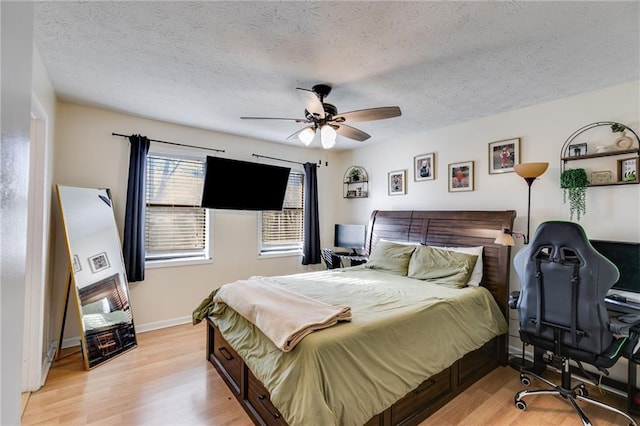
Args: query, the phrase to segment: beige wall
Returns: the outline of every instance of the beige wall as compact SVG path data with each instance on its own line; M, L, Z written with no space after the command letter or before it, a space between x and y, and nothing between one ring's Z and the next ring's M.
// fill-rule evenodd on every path
M521 137L521 162L549 162L549 170L532 185L531 234L539 223L548 220L569 220L569 207L562 202L562 191L559 187L561 146L571 134L584 125L598 121L619 121L640 132L640 81L545 103L452 126L416 134L410 138L369 145L344 154L337 168L341 170L352 164L364 166L369 173L371 197L364 199L342 199L342 194L334 193L334 202L339 206L340 220L364 223L372 209L513 209L517 211L516 230L526 231L527 187L525 181L514 173L488 174L488 143L495 141ZM640 241L640 185L626 185L589 188L586 193L587 213L580 221L591 238ZM448 164L464 161L475 161L475 191L448 193L447 172ZM414 155L436 152L436 180L414 182L412 164ZM408 169L408 195L388 196L386 184L387 172L400 169ZM619 135L611 133L606 127L603 132L586 133L584 141L589 143L589 152L595 152L595 145L612 144ZM615 156L607 159L568 163L568 167L584 167L589 170L615 170L616 164Z
M328 160L329 166L319 168L322 246L332 246L332 224L341 222L366 223L372 209L514 209L518 212L515 230L526 231L527 186L515 173L489 175L488 170L488 144L493 141L516 137L521 137L521 161L549 161L549 169L532 187L531 233L544 220L569 219L568 206L563 204L559 183L561 146L573 131L588 123L607 120L618 121L638 129L640 81L627 84L541 104L448 127L417 134L413 138L371 144L349 152L336 153L275 144L192 128L66 103L59 103L54 182L59 184L112 188L119 230L123 224L128 161L128 144L125 139L111 136L111 132L127 134L138 133L153 138L227 150L225 157L252 161L251 152L299 161ZM252 212L214 211L213 216L213 264L149 269L144 283L132 283L131 290L137 325L143 329L172 324L176 320L185 320L195 305L211 290L224 283L252 275L271 275L305 271L298 257L257 259L257 215ZM639 241L640 185L590 188L587 194L587 213L581 221L590 237ZM370 197L363 199L343 199L341 180L346 167L353 164L364 166L370 175ZM449 193L447 189L447 164L462 161L475 161L475 188L473 192ZM436 152L436 181L414 182L412 164L414 155ZM407 196L387 196L387 172L407 168L408 183ZM617 135L607 133L596 135L605 142L613 142ZM599 170L615 167L615 159L613 164L584 164ZM523 246L519 239L514 252ZM590 147L602 141L589 141Z
M330 204L321 200L331 199L332 191L340 191L340 187L332 188L331 175L344 172L334 167L336 154L310 149L271 143L146 119L108 111L61 102L58 106L54 183L58 184L91 187L111 188L119 231L122 235L128 170L129 143L125 138L112 136L112 132L124 134L139 133L154 139L227 150L221 157L260 162L250 154L254 153L301 162L323 160L323 165L318 170L321 228L323 242L331 243L334 214ZM175 324L189 319L192 311L212 290L227 282L255 275L270 275L287 274L322 268L322 265L303 267L299 256L268 258L258 258L258 217L256 212L225 211L212 211L213 237L213 262L208 264L147 269L145 282L129 284L136 327L143 330ZM73 336L69 330L65 336ZM326 160L330 166L324 166Z

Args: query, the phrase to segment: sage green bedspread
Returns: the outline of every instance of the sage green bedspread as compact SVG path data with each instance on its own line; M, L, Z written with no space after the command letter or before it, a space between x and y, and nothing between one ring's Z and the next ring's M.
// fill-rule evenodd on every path
M360 425L387 408L429 377L448 367L465 354L478 348L494 337L508 331L507 323L488 290L481 287L452 288L360 267L324 271L269 278L298 292L332 305L351 307L353 320L308 335L290 352L282 352L254 326L224 304L203 303L194 313L194 318L209 315L227 341L242 357L249 368L270 392L271 400L290 425Z

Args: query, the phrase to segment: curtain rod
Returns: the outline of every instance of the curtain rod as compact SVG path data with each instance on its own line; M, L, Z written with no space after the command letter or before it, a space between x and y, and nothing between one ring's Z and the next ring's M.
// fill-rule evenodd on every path
M213 148L209 148L198 146L184 144L178 143L159 140L153 139L149 139L149 141L179 146L193 148L213 151L218 152L225 152L225 150L217 149ZM112 133L113 136L119 136L128 138L132 135L126 135L113 132Z
M267 156L256 154L254 153L251 155L257 158L265 158L284 162L293 163L302 165L306 164L301 162L283 159ZM322 161L320 160L316 167L320 167Z

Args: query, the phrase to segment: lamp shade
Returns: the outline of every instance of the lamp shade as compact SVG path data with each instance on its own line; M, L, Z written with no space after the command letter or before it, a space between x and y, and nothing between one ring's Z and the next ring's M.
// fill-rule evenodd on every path
M321 135L321 143L324 149L329 149L335 146L337 133L333 127L327 124L326 124L321 127L320 131Z
M543 162L536 162L534 163L523 163L514 165L514 170L517 174L523 178L536 178L542 175L547 170L549 163Z
M313 140L315 136L315 131L312 127L308 127L301 131L298 135L298 137L301 142L306 146L310 145L310 144Z
M515 241L512 235L509 233L502 231L501 231L497 237L494 242L496 244L500 244L504 246L513 246L515 245Z

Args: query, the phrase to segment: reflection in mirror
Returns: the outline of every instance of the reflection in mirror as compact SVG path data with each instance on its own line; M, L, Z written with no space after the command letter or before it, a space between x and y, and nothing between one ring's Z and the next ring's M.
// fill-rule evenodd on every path
M121 248L111 202L108 191L104 189L82 188L57 185L57 189L69 254L70 270L73 275L71 294L75 296L80 317L82 348L86 368L92 368L108 360L133 348L137 345Z

